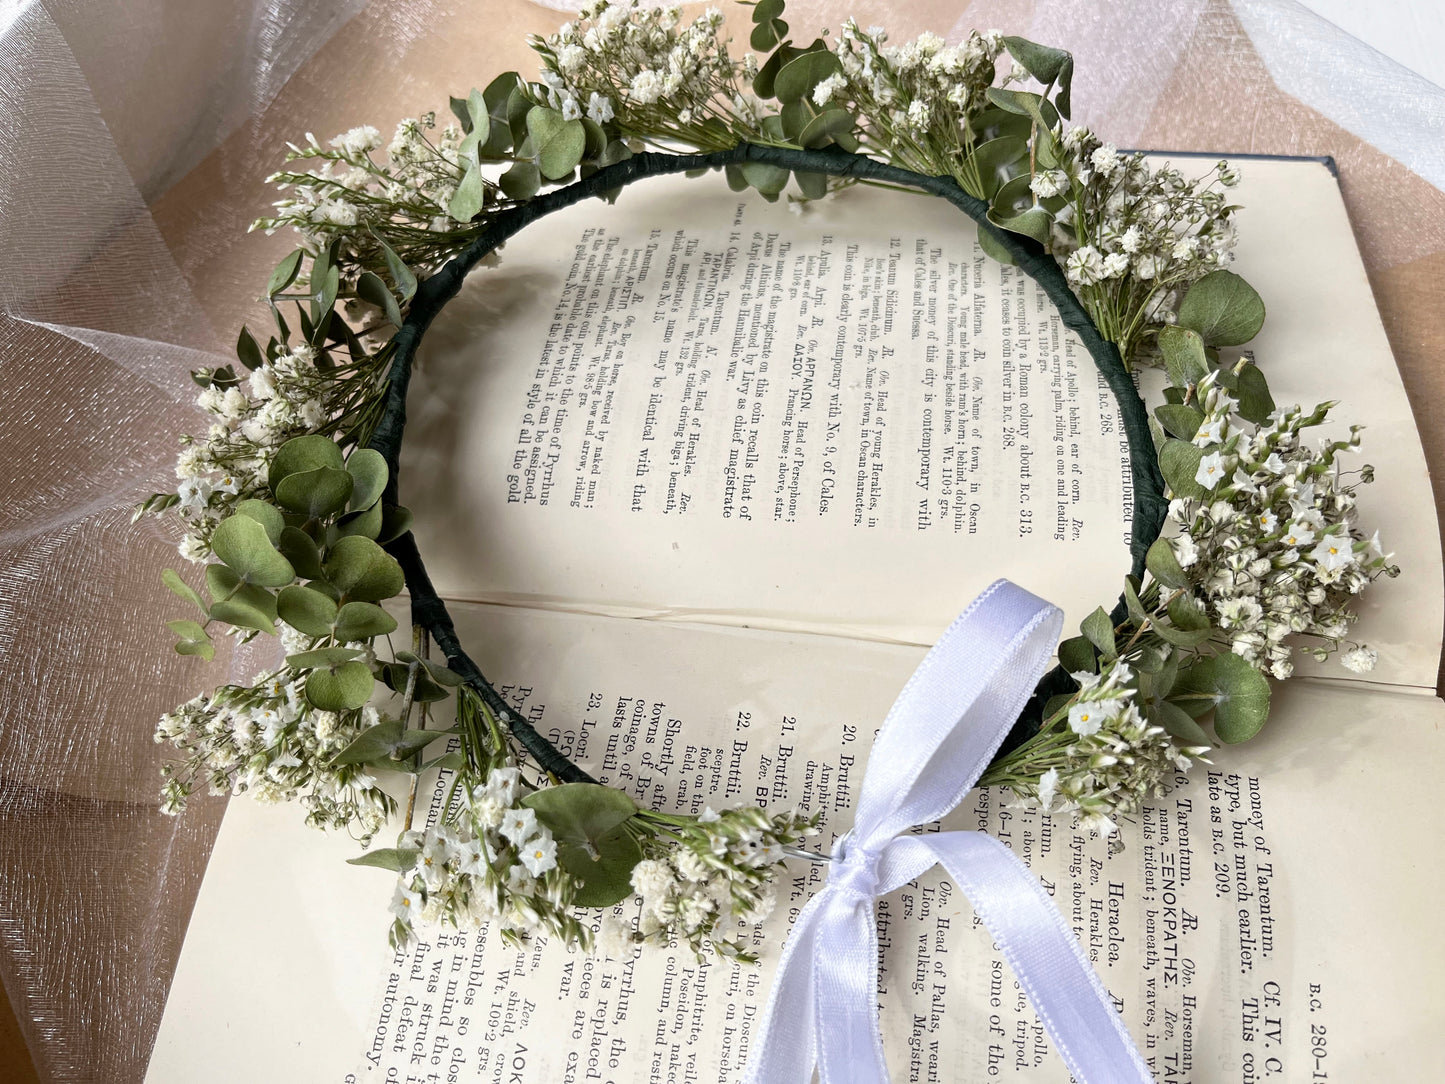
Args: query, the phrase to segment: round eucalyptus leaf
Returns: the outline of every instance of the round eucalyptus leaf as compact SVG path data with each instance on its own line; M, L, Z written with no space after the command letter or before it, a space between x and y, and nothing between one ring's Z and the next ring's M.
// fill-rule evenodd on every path
M1163 428L1170 436L1187 441L1192 441L1205 421L1203 413L1191 406L1167 404L1156 407L1155 414Z
M223 564L210 564L206 569L207 587L213 601L210 611L211 617L237 627L253 629L271 634L275 633L276 598L270 591L244 582L233 570Z
M824 146L833 140L836 134L851 132L855 125L855 116L844 108L827 108L811 119L802 130L798 138L799 145L805 148L816 149Z
M349 601L381 601L397 595L405 585L404 575L398 563L376 543L362 536L349 536L339 540L329 551L324 566L327 580Z
M312 519L322 519L338 512L345 508L354 487L353 477L343 469L322 467L312 470L291 474L281 480L275 490L276 497L283 507Z
M352 642L366 640L393 632L397 627L397 621L381 607L369 602L348 602L341 607L335 619L335 636L339 641Z
M762 194L776 197L786 186L790 174L787 169L762 162L746 162L740 165L741 174L748 184L755 188Z
M1271 693L1267 680L1248 662L1234 653L1224 653L1201 660L1180 673L1171 698L1205 695L1214 703L1214 731L1221 741L1232 744L1247 740L1259 732L1268 717Z
M560 111L537 105L527 115L527 129L537 153L540 171L544 177L554 180L567 176L579 164L586 146L586 132L579 119L566 120Z
M1176 496L1186 498L1202 498L1209 492L1196 480L1204 454L1203 450L1186 441L1167 439L1160 453L1159 464L1165 480Z
M401 506L383 506L381 527L375 538L377 542L384 545L410 531L414 518L409 509Z
M358 649L339 647L331 647L296 653L286 656L286 663L292 669L300 671L322 668L337 668L359 657L363 653Z
M253 519L264 527L269 540L274 545L278 542L285 526L285 520L281 511L265 501L254 499L247 499L236 504L232 511L232 515L241 515Z
M989 218L994 224L1012 232L1027 236L1041 243L1046 243L1051 235L1053 216L1042 207L1033 207L1021 213L1006 217L990 212Z
M396 719L384 719L357 736L349 745L332 759L331 764L336 765L378 762L390 759L392 751L402 739L404 733L401 721Z
M353 510L365 510L378 500L385 488L389 474L385 458L380 452L370 448L361 448L352 452L346 461L345 469L353 478L355 483L350 499L349 507Z
M518 161L499 178L499 186L508 197L518 202L530 199L540 189L541 179L538 167L530 161Z
M999 241L993 231L979 228L977 236L980 247L986 255L1002 264L1011 265L1016 262L1014 255Z
M639 843L625 827L619 827L598 839L591 850L575 844L557 844L557 862L579 884L573 903L583 907L610 907L634 895L631 879L633 869L643 859Z
M311 580L319 579L324 575L321 563L320 551L315 541L299 527L286 526L281 533L277 548L291 562L299 577Z
M1059 664L1069 673L1088 672L1097 672L1098 666L1095 646L1085 636L1077 636L1063 640L1058 647Z
M1249 341L1257 335L1265 319L1265 307L1259 295L1241 276L1226 270L1217 270L1201 278L1188 289L1180 306L1178 316L1180 325L1198 332L1206 345L1213 347L1240 345Z
M214 645L208 639L203 641L185 639L181 639L173 646L176 653L185 656L197 656L208 662L213 660L215 655Z
M1239 373L1237 382L1238 410L1241 416L1247 420L1256 424L1264 424L1276 407L1263 372L1254 363L1248 363Z
M1025 160L1028 154L1028 144L1025 139L1015 136L1005 136L984 142L975 148L973 156L976 168L983 186L983 197L991 201L1003 185L1012 179L1012 167Z
M805 198L812 200L822 199L827 193L827 178L824 174L805 172L795 172L794 177L799 189Z
M1207 747L1213 745L1208 735L1188 713L1175 704L1167 700L1156 700L1150 704L1146 710L1146 716L1151 723L1164 727L1169 734L1178 741L1188 745Z
M336 603L320 591L307 587L292 585L282 589L277 598L277 613L279 618L294 628L310 636L317 637L332 635L332 625L336 621L338 609Z
M273 493L281 479L293 474L327 467L340 470L344 468L344 459L340 448L329 438L318 435L307 435L290 439L281 445L271 463L268 473L268 484Z
M254 519L244 515L232 515L220 523L213 532L211 541L213 550L219 559L245 582L263 587L278 587L291 583L295 578L294 568L286 558L280 554L272 544L266 528Z
M829 51L807 52L780 67L774 82L774 94L780 102L785 104L811 98L814 90L819 83L841 70L841 63L836 55Z
M204 628L197 621L186 619L178 619L165 622L166 627L182 640L201 641L209 641L209 637Z
M557 840L582 845L596 841L637 813L637 805L628 795L614 788L592 783L578 782L543 788L525 797L521 804L536 811L538 818L550 829Z
M1197 331L1178 325L1167 325L1159 331L1158 344L1173 386L1181 389L1199 382L1209 371L1203 340Z
M379 536L383 521L383 512L380 502L374 502L367 510L356 512L349 512L336 521L327 531L329 543L333 545L339 538L356 535L375 540Z
M351 661L332 668L311 669L306 679L305 690L308 702L318 710L341 711L362 707L371 697L374 681L370 668L363 662Z
M1168 603L1167 612L1170 620L1176 627L1188 631L1196 631L1211 628L1210 620L1204 610L1191 594L1180 594Z

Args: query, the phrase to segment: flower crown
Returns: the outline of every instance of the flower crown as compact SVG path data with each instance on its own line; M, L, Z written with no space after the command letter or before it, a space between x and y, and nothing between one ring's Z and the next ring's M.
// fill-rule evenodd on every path
M676 9L597 0L553 35L531 41L543 64L537 83L507 72L450 105L456 120L440 128L433 114L402 122L388 146L370 126L291 147L289 168L270 178L288 193L258 228L295 228L302 244L273 270L265 291L275 329L264 344L243 327L234 365L193 373L211 429L183 440L176 491L153 495L136 514L177 511L186 529L180 553L204 567L204 595L168 569L163 579L200 617L169 622L180 653L212 659L214 626L241 640L278 634L285 664L192 700L162 718L157 734L183 755L165 769L163 809L178 813L195 787L302 803L312 826L349 830L367 844L397 810L378 772L421 773L438 766L453 772L450 795L434 828L404 830L395 844L353 860L398 872L391 941L405 943L418 920L496 924L512 940L538 931L614 952L635 940L673 941L749 959L748 927L770 912L775 872L818 823L796 812L710 808L696 817L658 813L593 780L513 712L464 651L428 578L395 483L410 366L422 334L467 273L538 216L653 175L722 168L731 187L800 205L852 184L902 186L939 196L976 220L982 249L1035 277L1089 350L1117 399L1130 444L1135 501L1130 574L1113 610L1097 607L1071 639L980 784L1002 786L1046 812L1071 814L1104 835L1220 742L1248 740L1267 719L1271 678L1289 678L1298 651L1368 671L1375 653L1349 640L1350 601L1377 576L1399 572L1356 524L1355 491L1372 471L1343 472L1340 459L1360 438L1306 444L1332 406L1276 408L1260 366L1236 349L1257 334L1266 315L1258 294L1231 271L1234 168L1222 162L1201 179L1117 150L1069 120L1073 62L1069 53L991 31L952 46L930 33L899 47L849 21L833 41L793 44L780 0L753 3L752 53L733 58L715 10L684 26ZM391 648L396 621L380 604L407 588L412 599L412 650ZM1137 366L1163 367L1170 384L1150 417L1130 375ZM637 894L642 900L636 926L594 912ZM451 700L454 725L429 728L433 706ZM456 748L428 760L426 751L445 738ZM373 707L379 682L392 699Z

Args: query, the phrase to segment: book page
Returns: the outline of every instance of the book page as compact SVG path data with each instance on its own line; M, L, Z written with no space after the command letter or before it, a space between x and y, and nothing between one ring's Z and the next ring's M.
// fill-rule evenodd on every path
M1213 767L1199 769L1122 830L1120 851L1055 819L1011 808L1000 791L973 791L943 828L990 831L1038 873L1114 997L1159 1081L1432 1079L1442 1066L1434 1034L1445 1013L1438 986L1445 950L1434 929L1445 873L1434 854L1445 816L1429 797L1445 763L1445 705L1424 697L1296 681L1281 691L1266 733L1245 747L1217 750ZM212 1081L736 1080L749 1051L788 925L825 876L822 867L789 863L778 908L756 942L763 959L755 968L654 949L626 961L600 961L539 941L519 953L488 931L435 930L398 955L385 947L392 874L342 865L356 845L303 828L297 810L236 800L228 812L191 924L147 1080L155 1084L192 1080L200 1063ZM824 813L823 851L850 823L874 731L923 653L919 648L807 636L465 605L455 608L462 637L535 725L594 772L656 808L698 812L704 803L765 801ZM890 1067L896 1081L1001 1079L1063 1083L1069 1077L1001 956L957 889L937 868L879 902L880 998Z
M1117 597L1126 567L1131 494L1116 407L1088 357L1032 281L982 255L972 222L939 199L857 188L793 214L709 177L652 179L623 192L615 208L594 200L539 221L505 248L500 268L477 271L428 333L412 392L401 490L442 596L802 630L929 644L953 616L936 586L945 582L970 595L1002 575L1062 605L1072 623ZM1317 161L1246 162L1238 269L1262 290L1271 315L1254 349L1280 400L1342 398L1341 420L1369 425L1365 456L1381 478L1361 496L1362 522L1377 527L1409 578L1375 586L1358 634L1381 651L1376 680L1433 688L1442 625L1439 607L1413 604L1442 594L1433 512L1419 441L1369 293L1335 180Z

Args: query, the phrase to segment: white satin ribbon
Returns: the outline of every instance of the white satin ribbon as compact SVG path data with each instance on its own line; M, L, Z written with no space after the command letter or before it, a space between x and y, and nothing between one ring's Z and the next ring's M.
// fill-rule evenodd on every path
M1011 967L1072 1074L1082 1084L1153 1081L1083 951L1035 876L1009 849L985 833L962 831L917 835L906 834L911 827L936 821L953 809L974 785L1031 693L1057 642L1063 619L1059 609L1002 579L976 599L929 652L896 700L875 741L861 790L854 827L835 847L826 884L800 912L785 947L744 1080L752 1084L808 1084L816 1067L821 1084L881 1084L888 1080L877 1008L878 954L875 901L940 863L964 892Z

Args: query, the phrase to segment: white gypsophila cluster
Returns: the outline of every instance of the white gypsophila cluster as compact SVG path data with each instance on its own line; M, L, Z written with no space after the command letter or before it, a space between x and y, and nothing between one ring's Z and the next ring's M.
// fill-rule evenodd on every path
M322 431L349 405L352 380L365 376L360 370L346 365L318 368L316 349L300 343L261 365L240 382L224 388L213 383L201 391L196 404L213 419L205 437L185 436L176 464L178 509L188 531L180 545L180 554L193 562L204 562L210 553L209 540L212 530L242 500L265 495L266 473L276 449L294 436Z
M1278 679L1288 678L1294 669L1290 637L1311 637L1317 641L1303 650L1321 660L1340 648L1355 617L1349 606L1351 599L1381 574L1398 574L1381 547L1377 530L1368 540L1357 527L1355 486L1373 475L1368 465L1350 482L1337 461L1339 453L1359 448L1359 427L1352 427L1348 441L1322 440L1313 448L1302 439L1302 431L1325 421L1330 403L1307 415L1298 407L1273 412L1266 424L1253 428L1234 412L1237 402L1210 372L1197 387L1205 419L1192 443L1204 451L1195 480L1208 492L1204 498L1175 498L1169 514L1183 531L1169 541L1177 559L1196 585L1215 627L1227 633L1232 651ZM1345 665L1362 673L1374 667L1374 651L1357 644L1341 658Z
M658 938L685 943L698 953L709 940L721 953L736 958L751 958L738 939L738 923L757 924L772 912L775 896L772 883L776 868L785 859L785 848L816 832L813 820L793 811L773 815L758 807L713 811L709 806L693 823L669 825L676 842L640 862L632 871L632 885L640 900L640 916L631 941ZM614 949L627 943L611 931L608 942Z
M680 8L645 5L635 0L594 0L581 8L575 21L563 24L554 35L531 41L543 62L540 76L546 88L546 103L569 119L585 117L599 124L615 121L622 130L647 137L675 136L708 146L716 139L702 127L709 119L731 126L740 118L748 128L755 127L761 113L758 101L739 87L756 74L756 63L750 56L741 62L733 60L718 33L724 23L720 10L711 7L692 23L682 26Z
M955 160L967 143L968 119L987 106L986 91L994 83L995 63L1002 50L1002 36L997 30L981 34L974 30L961 45L949 45L937 34L927 33L901 46L886 45L886 35L880 27L861 30L852 18L843 25L836 47L842 71L817 84L813 98L816 105L854 106L869 123L870 141L889 153L894 164L932 174L954 172Z
M1210 750L1207 746L1178 746L1163 728L1146 722L1134 702L1135 688L1131 687L1132 670L1120 659L1097 674L1084 672L1072 675L1082 688L1068 708L1068 732L1056 736L1053 750L1037 762L1031 779L1013 788L1023 796L1024 805L1035 804L1045 813L1074 814L1084 828L1108 837L1117 830L1116 818L1137 812L1148 798L1164 795L1177 772L1186 772Z
M322 144L308 132L305 146L289 144L288 161L312 161L320 163L308 171L282 170L267 179L292 194L274 204L276 214L252 224L270 234L286 226L296 229L308 250L318 253L339 238L343 246L339 266L384 268L372 235L386 239L415 271L434 270L465 240L450 248L427 234L445 233L466 225L449 217L448 208L467 167L458 150L465 136L454 123L436 132L435 112L401 121L379 161L376 155L384 143L375 127L357 127Z
M402 870L391 907L395 919L390 936L394 946L410 942L417 922L472 928L497 921L505 937L516 942L536 933L551 933L586 945L590 934L567 910L575 893L575 883L557 863L557 844L549 829L539 821L534 810L518 805L522 792L521 774L514 764L491 769L484 783L465 788L460 810L451 822L403 834L397 850L415 855L413 863Z
M1058 140L1062 161L1058 167L1036 171L1030 186L1039 199L1062 198L1066 203L1056 214L1051 248L1103 335L1118 344L1125 359L1131 358L1130 345L1146 326L1168 322L1184 289L1204 275L1230 265L1237 236L1226 191L1238 182L1238 172L1221 160L1204 178L1190 179L1173 167L1151 167L1140 154L1122 154L1085 128L1074 126L1061 131Z
M170 742L185 755L181 762L163 765L162 812L180 814L194 788L205 783L211 794L246 793L263 802L299 801L307 811L306 823L319 828L345 828L366 840L379 829L394 809L394 802L363 767L353 764L333 765L330 761L363 731L381 720L372 707L334 713L311 708L304 695L304 675L285 670L262 673L251 686L224 685L208 697L198 697L162 716L155 734L156 742Z

